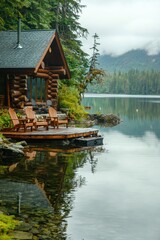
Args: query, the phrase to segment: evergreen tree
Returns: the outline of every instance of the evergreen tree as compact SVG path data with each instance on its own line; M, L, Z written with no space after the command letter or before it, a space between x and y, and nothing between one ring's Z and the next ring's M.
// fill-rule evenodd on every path
M93 50L92 55L89 62L89 70L87 74L84 82L83 90L83 94L86 89L88 85L88 84L92 84L94 81L94 83L96 82L101 83L105 74L105 72L101 69L98 68L98 58L99 54L98 45L101 45L99 44L101 43L97 42L99 38L99 36L95 33L93 37L94 38L93 47L91 49Z
M85 37L88 33L87 29L83 28L80 24L79 21L80 15L84 6L80 4L80 0L74 1L76 0L62 0L58 1L58 0L55 1L51 0L50 4L52 5L53 16L52 23L51 21L52 28L56 28L57 31L61 40L69 66L71 73L71 80L69 81L63 82L69 86L75 86L76 90L77 88L80 94L83 88L83 83L86 76L87 70L89 65L88 60L88 56L82 49L82 43L80 39L81 37Z
M11 0L1 0L0 19L0 30L15 30L17 29L17 25L18 17L21 17L23 26L23 29L47 29L50 27L51 15L50 11L51 7L48 0L38 0L40 1L32 0L26 0L22 1L16 0L15 1Z

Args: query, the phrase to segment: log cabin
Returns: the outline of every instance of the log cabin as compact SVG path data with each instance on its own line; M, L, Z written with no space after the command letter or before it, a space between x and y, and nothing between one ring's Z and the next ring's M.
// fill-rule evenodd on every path
M36 103L43 103L50 99L54 108L57 108L58 81L62 79L70 79L70 72L66 60L62 46L57 33L55 30L35 30L21 31L21 24L19 20L18 31L1 31L0 34L0 100L0 106L12 107L18 109L22 109L26 106L31 104L31 100L34 99Z

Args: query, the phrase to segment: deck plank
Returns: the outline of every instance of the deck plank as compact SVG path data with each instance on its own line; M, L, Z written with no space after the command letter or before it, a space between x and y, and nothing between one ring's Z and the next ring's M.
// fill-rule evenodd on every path
M69 127L71 128L60 127L57 129L51 128L50 126L49 130L46 130L46 129L42 127L43 128L37 128L39 129L35 131L35 130L31 132L32 131L27 130L26 132L21 131L23 130L16 132L18 131L7 131L1 132L4 136L8 138L19 139L27 140L32 139L56 139L69 139L81 137L88 137L93 135L96 136L98 135L98 130L93 128L79 128Z

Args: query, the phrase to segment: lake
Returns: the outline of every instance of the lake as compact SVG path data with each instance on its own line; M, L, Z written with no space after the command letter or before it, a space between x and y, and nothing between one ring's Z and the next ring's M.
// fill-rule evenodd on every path
M32 143L27 153L28 159L14 160L11 164L8 159L4 165L4 171L0 172L0 199L1 207L5 208L9 214L13 214L18 216L25 221L30 224L30 232L39 239L62 240L60 239L74 240L160 240L160 234L160 156L160 98L157 96L138 96L94 95L86 94L83 100L84 106L91 106L90 113L99 113L108 114L112 113L118 115L122 121L119 125L113 127L95 126L103 137L103 146L85 149L61 147L58 143Z
M160 232L159 228L160 220L160 150L160 98L137 96L130 97L124 96L116 96L94 95L94 97L87 95L83 102L85 106L91 106L91 112L103 113L106 114L111 113L118 114L123 121L120 125L110 128L98 127L104 139L104 152L96 154L97 162L94 173L92 172L89 162L84 166L78 170L77 174L86 179L85 185L79 189L75 193L74 207L70 214L68 229L68 234L70 234L70 239L87 240L143 240L158 240L160 237Z

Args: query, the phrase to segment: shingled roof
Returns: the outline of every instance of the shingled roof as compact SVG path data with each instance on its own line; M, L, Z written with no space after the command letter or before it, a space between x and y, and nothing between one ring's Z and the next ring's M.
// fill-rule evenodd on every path
M57 34L55 30L29 30L20 32L20 38L17 31L1 31L0 34L0 72L6 72L14 70L15 73L16 70L25 72L25 69L36 73L38 69L45 58L49 66L61 66L65 68L66 74L60 77L63 78L70 78L70 74L69 70L64 54L60 41ZM23 48L17 48L17 40L20 40L20 44ZM52 49L52 53L48 56L47 53L50 48Z
M55 30L42 30L44 31L34 30L35 31L29 30L31 31L22 31L21 33L20 44L22 45L22 49L16 48L17 38L17 31L4 31L0 32L0 68L2 69L7 68L35 68L47 47L52 38L55 33Z

